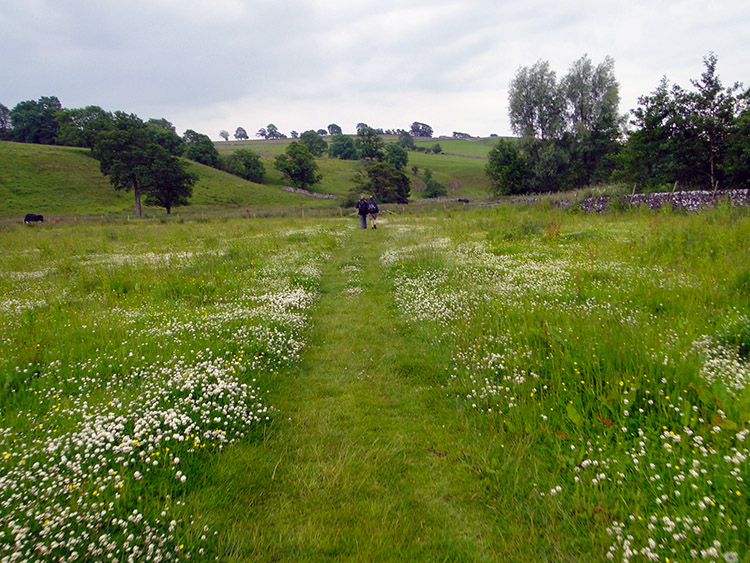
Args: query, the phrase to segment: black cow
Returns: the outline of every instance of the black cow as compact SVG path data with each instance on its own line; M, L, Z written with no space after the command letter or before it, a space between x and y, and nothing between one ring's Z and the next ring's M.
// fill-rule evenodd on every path
M26 224L34 222L44 222L44 220L43 215L39 215L30 213L25 216L24 223Z

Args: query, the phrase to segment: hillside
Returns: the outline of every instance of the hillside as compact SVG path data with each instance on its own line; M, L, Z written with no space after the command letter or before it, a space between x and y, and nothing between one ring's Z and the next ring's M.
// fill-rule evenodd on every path
M98 214L128 216L134 210L132 193L114 190L87 149L55 146L0 142L0 197L4 203L0 217L19 220L29 212L57 218ZM189 168L199 176L189 208L175 208L176 213L193 213L234 207L239 208L302 207L325 208L338 207L341 200L326 200L287 192L281 189L289 183L273 166L275 156L283 153L291 139L267 141L263 140L219 142L215 145L223 155L239 148L248 148L260 154L266 169L266 182L262 185L249 182L215 169L191 162ZM436 180L448 187L449 197L479 198L486 197L489 185L484 170L486 159L494 140L448 140L432 139L417 144L428 148L440 141L444 154L439 155L410 151L407 172L412 182L412 200L421 199L422 178L425 169L431 169ZM317 160L324 178L314 191L345 197L351 189L355 175L364 168L360 161L344 161L322 157ZM158 216L164 214L164 209L143 207L145 215ZM418 169L417 174L412 171L415 165Z
M100 214L128 215L133 212L133 193L114 190L105 176L101 174L98 162L91 157L88 149L4 142L0 142L0 198L4 202L0 216L22 218L28 211L49 216L62 216ZM304 196L288 193L276 187L256 184L191 161L190 168L198 177L190 207L175 209L179 213L183 208L193 211L230 206L295 206L320 203ZM159 215L164 213L164 209L143 207L146 214Z

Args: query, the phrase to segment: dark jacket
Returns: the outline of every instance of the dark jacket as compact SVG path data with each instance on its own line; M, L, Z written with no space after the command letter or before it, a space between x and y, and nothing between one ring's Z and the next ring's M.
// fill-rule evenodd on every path
M367 203L368 213L378 213L379 209L377 204L375 200L371 197Z
M367 215L367 207L368 205L366 200L365 199L361 199L357 202L356 206L359 215Z

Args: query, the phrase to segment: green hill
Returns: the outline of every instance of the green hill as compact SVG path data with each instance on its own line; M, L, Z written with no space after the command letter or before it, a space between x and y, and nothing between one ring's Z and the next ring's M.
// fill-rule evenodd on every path
M0 218L21 220L26 213L39 213L52 218L104 214L124 217L133 213L133 198L132 193L114 190L87 149L55 146L0 142L0 197L4 204L0 212ZM263 140L216 142L219 153L226 154L240 148L248 148L260 154L266 169L265 184L255 184L215 169L191 162L189 168L199 176L189 207L174 209L175 213L217 212L228 208L253 208L253 212L290 207L337 208L341 203L341 199L324 199L291 193L282 189L289 182L272 166L275 156L284 152L291 139L267 141ZM412 182L412 200L421 199L424 169L431 169L436 180L448 187L448 197L486 198L489 185L484 170L486 159L494 140L432 140L417 143L428 148L439 142L445 154L439 155L410 151L407 171ZM354 176L365 166L360 161L343 161L324 157L317 160L324 178L314 191L345 197L354 184ZM164 215L164 209L144 207L144 214L154 216ZM415 165L418 169L417 174L412 173Z
M127 215L133 213L133 196L131 192L116 191L100 171L98 162L91 157L88 149L4 142L0 142L0 197L4 204L0 213L2 217L22 217L29 212L52 216L103 214ZM209 167L190 162L190 169L199 176L189 209L193 211L230 206L297 206L311 203L308 197L283 191L277 186L259 185ZM148 215L164 214L162 208L143 208Z

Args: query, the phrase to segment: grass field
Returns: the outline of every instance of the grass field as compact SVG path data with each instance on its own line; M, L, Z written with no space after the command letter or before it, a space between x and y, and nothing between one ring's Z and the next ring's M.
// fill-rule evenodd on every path
M724 205L698 214L638 211L590 216L539 206L382 216L377 230L359 230L355 218L215 219L9 226L0 236L0 559L32 561L71 560L318 561L322 560L453 561L747 560L750 536L749 471L750 229L749 212Z

